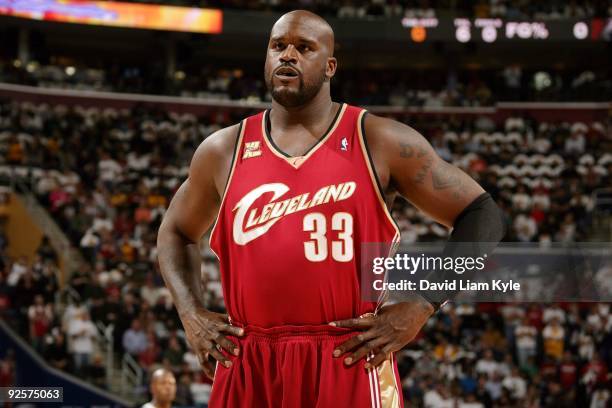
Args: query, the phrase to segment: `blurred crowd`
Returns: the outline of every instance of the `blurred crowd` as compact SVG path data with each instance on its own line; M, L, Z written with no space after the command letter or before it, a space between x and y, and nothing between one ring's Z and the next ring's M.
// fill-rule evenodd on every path
M177 406L207 402L211 384L204 378L195 355L188 348L170 296L159 275L156 262L156 232L171 196L186 176L191 155L205 136L250 114L247 110L212 109L204 115L178 114L144 106L121 110L58 106L3 101L0 107L0 180L18 182L31 190L86 258L84 264L69 277L70 296L56 300L58 259L48 240L43 238L34 260L8 258L6 251L8 236L0 231L0 311L53 366L76 373L101 386L106 386L104 362L97 345L100 335L97 324L112 325L115 351L130 354L147 373L161 365L177 374ZM608 305L479 305L451 305L429 323L419 339L399 356L405 396L414 406L439 407L539 407L588 406L593 408L610 406L607 373L611 365L611 319ZM612 185L612 135L609 122L541 122L522 115L497 122L489 117L447 117L443 121L419 116L400 115L395 117L423 132L440 156L465 170L489 191L507 215L508 230L507 241L536 242L573 242L587 239L593 207L592 194L598 188ZM397 201L392 209L406 243L447 239L448 230L425 217L404 201ZM203 246L202 282L206 290L205 304L211 310L224 311L218 266L212 253Z
M431 69L413 70L378 70L375 74L370 70L345 70L338 72L331 83L333 96L337 99L360 105L421 106L430 107L455 106L490 106L499 101L607 101L612 99L612 81L606 71L577 70L527 70L518 65L511 65L500 70L435 70ZM221 100L237 100L251 102L271 101L262 75L253 75L254 70L244 66L224 67L190 64L180 68L171 77L167 77L163 66L155 63L135 66L121 65L107 65L99 67L73 66L57 62L52 58L49 64L41 64L35 61L25 62L18 60L0 59L0 82L15 83L47 88L159 94Z
M399 371L403 379L404 396L411 406L432 408L547 407L553 408L588 407L609 407L611 402L609 372L612 360L612 317L609 304L532 304L528 306L515 304L481 304L476 305L450 304L430 320L418 339L398 356Z
M548 0L535 2L523 0L480 0L476 1L458 0L346 0L342 1L320 0L301 0L297 1L281 0L263 0L257 1L235 0L178 0L181 5L196 7L212 7L226 9L240 9L244 10L284 12L302 8L311 10L325 16L333 16L341 18L361 18L405 16L432 17L437 16L434 8L439 11L456 13L463 16L488 18L493 17L501 17L511 19L531 18L544 19L581 18L597 16L601 17L610 15L612 6L605 0L573 1ZM177 5L176 1L160 0L129 0L135 2L166 4Z

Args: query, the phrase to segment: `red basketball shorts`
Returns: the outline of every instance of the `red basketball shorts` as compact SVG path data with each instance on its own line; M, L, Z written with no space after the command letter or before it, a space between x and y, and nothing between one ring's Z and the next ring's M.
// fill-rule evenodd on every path
M348 367L343 363L343 357L336 358L332 356L334 348L355 335L354 331L325 325L321 326L285 326L266 329L247 326L243 338L230 338L240 346L240 356L229 356L233 365L228 369L218 363L209 406L215 408L241 407L332 408L372 408L403 407L399 377L393 357L375 369L365 370L363 360Z

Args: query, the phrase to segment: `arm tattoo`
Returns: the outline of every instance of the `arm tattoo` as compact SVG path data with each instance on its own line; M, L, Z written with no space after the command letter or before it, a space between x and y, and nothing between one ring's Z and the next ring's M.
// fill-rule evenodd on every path
M410 143L400 142L400 157L405 158L411 158L415 156L415 149L416 151L416 157L421 158L427 154L427 150L422 147L415 147Z
M453 196L458 199L461 195L461 188L463 183L460 171L445 161L440 161L439 165L432 170L432 180L434 189L439 190L450 188L454 188Z
M411 145L410 143L400 142L400 149L401 147L400 153L400 157L405 158L411 158L414 154L414 149Z
M424 162L422 166L417 172L415 176L414 180L416 184L423 184L427 175L427 174L431 168L433 163L433 158L429 155L425 155L424 159Z
M434 158L424 147L411 145L410 143L400 142L400 157L408 159L414 157L421 161L421 166L414 176L414 184L424 184L431 170L432 183L434 190L454 189L452 193L454 198L459 199L462 195L463 182L460 171L450 164L442 160L434 168Z

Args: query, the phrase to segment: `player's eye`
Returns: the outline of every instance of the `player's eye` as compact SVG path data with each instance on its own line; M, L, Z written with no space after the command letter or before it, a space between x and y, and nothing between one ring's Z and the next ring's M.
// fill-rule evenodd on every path
M300 52L301 53L306 52L311 50L311 48L307 45L300 45L298 48L298 49Z
M275 42L274 44L273 42L273 46L272 48L277 50L281 50L285 48L285 45L283 43L279 42Z

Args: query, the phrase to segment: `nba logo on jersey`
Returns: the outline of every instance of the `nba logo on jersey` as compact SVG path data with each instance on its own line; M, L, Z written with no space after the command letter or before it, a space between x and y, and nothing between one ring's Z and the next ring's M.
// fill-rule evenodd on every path
M261 153L260 146L260 142L258 141L252 141L254 142L249 142L245 143L244 153L243 154L242 159L245 159L260 156L262 152Z
M341 141L341 150L343 151L347 151L348 149L348 141L346 137L343 137Z

